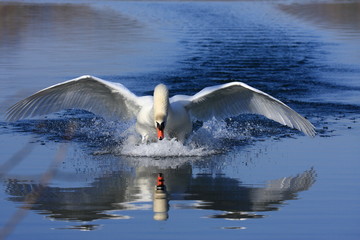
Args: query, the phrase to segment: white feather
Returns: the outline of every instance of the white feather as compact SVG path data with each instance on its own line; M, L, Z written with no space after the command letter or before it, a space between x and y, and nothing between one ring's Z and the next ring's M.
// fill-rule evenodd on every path
M192 129L191 119L207 120L213 117L222 118L248 113L261 114L268 118L290 127L295 128L311 136L315 136L315 128L310 122L282 102L263 92L240 82L234 82L206 88L193 96L177 95L169 99L167 88L163 85L158 86L156 100L151 96L138 97L121 84L109 82L92 76L83 76L44 89L22 100L10 107L7 113L7 120L14 121L24 118L47 114L65 109L74 108L84 109L110 118L121 119L137 118L136 130L141 134L144 142L156 138L155 116L163 115L166 123L165 132L165 137L174 137L182 141L191 133Z
M315 134L314 126L310 122L286 105L277 99L267 94L244 83L238 82L232 82L226 84L208 87L199 92L193 96L173 96L172 101L180 101L193 117L200 120L207 120L213 117L220 119L246 113L259 114L282 124L299 130L310 136L314 136Z
M111 119L127 119L135 117L141 108L141 100L134 94L121 84L109 82L92 76L81 76L81 77L48 87L20 101L7 110L7 120L14 121L25 118L48 114L65 109L70 109L74 108L87 110L96 114L105 116Z

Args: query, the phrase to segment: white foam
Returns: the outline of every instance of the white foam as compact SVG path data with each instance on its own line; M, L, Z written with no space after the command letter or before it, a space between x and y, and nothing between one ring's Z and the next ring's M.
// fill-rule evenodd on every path
M234 131L230 125L230 127L223 121L219 121L214 119L206 122L189 137L185 143L180 142L174 139L164 139L161 141L151 142L146 144L141 142L141 138L133 126L126 128L122 127L122 131L118 131L119 135L116 134L120 144L104 151L98 151L93 154L113 154L128 157L151 158L172 158L201 157L215 155L223 152L229 144L224 141L232 141L243 137L238 131Z
M117 154L124 156L139 157L159 157L163 158L168 157L194 157L207 156L212 155L218 153L214 150L209 149L205 146L197 146L194 144L184 144L173 139L166 139L152 143L144 144L136 144L135 145L131 138L129 141L125 141L122 145L117 147L114 152Z
M230 139L234 136L233 131L229 130L225 122L213 119L204 123L202 127L192 134L185 143L180 142L174 139L163 139L165 140L144 144L139 142L139 138L135 138L136 132L129 131L126 139L114 151L115 154L132 157L157 157L161 158L178 157L202 157L217 154L223 151L223 147L219 139L223 138Z

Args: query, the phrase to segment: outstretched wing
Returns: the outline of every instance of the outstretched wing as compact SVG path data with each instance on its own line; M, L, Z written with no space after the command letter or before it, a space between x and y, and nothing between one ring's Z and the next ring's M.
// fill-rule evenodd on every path
M314 126L307 120L289 107L277 99L259 90L240 82L232 82L225 84L206 88L193 96L189 97L185 96L174 96L172 100L182 102L182 103L192 116L200 120L207 120L213 117L218 118L222 118L234 116L244 113L251 113L264 115L266 117L282 124L299 130L310 136L315 136L315 131Z
M141 107L138 97L121 84L109 82L92 76L81 76L81 77L48 87L18 102L8 109L7 114L7 121L14 121L25 118L57 112L61 110L75 108L82 109L113 119L127 119L135 116Z

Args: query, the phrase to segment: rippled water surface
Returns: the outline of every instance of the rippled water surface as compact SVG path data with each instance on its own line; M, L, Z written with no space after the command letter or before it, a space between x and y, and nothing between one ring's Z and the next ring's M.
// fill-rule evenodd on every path
M360 239L360 203L360 126L360 5L358 1L298 1L161 2L89 1L48 1L0 2L0 165L0 209L0 239L220 239ZM311 138L259 116L245 115L228 119L194 123L196 130L184 145L172 139L146 145L135 144L133 122L110 122L83 110L66 110L49 116L9 123L5 121L6 109L19 100L44 87L87 74L123 84L138 95L150 95L155 84L162 82L169 86L171 94L194 94L205 87L235 81L242 81L282 100L311 121L317 127L317 137ZM156 175L162 172L169 195L167 200L159 200L154 194Z

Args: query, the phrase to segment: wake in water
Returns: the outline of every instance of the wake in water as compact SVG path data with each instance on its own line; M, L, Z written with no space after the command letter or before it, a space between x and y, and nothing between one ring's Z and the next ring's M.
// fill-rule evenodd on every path
M52 141L60 141L69 140L80 143L91 151L95 155L100 155L109 154L127 157L138 158L184 158L189 157L193 158L214 155L230 151L231 148L249 144L249 142L254 141L272 136L279 137L288 135L292 130L264 118L252 115L245 115L240 118L221 120L222 121L213 119L203 123L195 123L194 130L184 144L173 139L165 139L161 141L153 142L146 144L141 143L141 136L135 131L134 122L125 123L121 122L108 122L101 118L95 117L93 114L76 110L70 110L57 115L54 119L20 121L12 126L20 132L34 132L43 136L48 139L41 142Z
M120 146L115 149L114 153L125 156L136 157L195 157L206 156L215 154L219 151L209 149L207 146L199 147L192 143L188 144L183 144L179 142L174 139L164 139L164 140L147 144L133 144L132 140L126 141Z
M129 157L152 157L159 158L192 157L201 157L219 154L229 149L235 142L237 146L241 142L246 142L249 138L248 131L240 131L234 126L232 126L225 122L213 119L204 123L195 131L192 134L185 143L180 142L174 139L165 139L161 141L153 142L146 144L141 143L138 135L135 131L135 129L129 129L126 131L127 135L121 143L113 149L111 153L114 154Z
M159 158L195 157L203 157L222 153L231 147L232 143L246 142L248 140L247 131L239 131L224 121L212 120L201 124L184 143L180 142L175 139L164 139L160 141L152 142L146 144L142 143L140 135L136 133L134 126L128 124L125 130L123 125L117 129L118 135L114 136L116 144L109 146L105 146L105 150L97 151L93 153L97 155L112 154L127 157L131 157L142 158L146 157ZM104 127L101 127L102 131L106 131Z
M210 125L215 124L210 121L203 126L191 135L185 143L180 142L175 139L164 139L160 141L152 142L146 144L141 142L140 136L135 131L134 127L130 127L121 133L119 137L119 144L116 145L104 151L97 151L96 154L113 154L128 157L141 157L164 158L189 157L199 157L208 156L221 153L223 150L221 145L218 140L214 138L214 134L212 126ZM228 132L224 122L221 126L222 130L218 129L217 133L223 132L220 136L224 136L224 132Z

